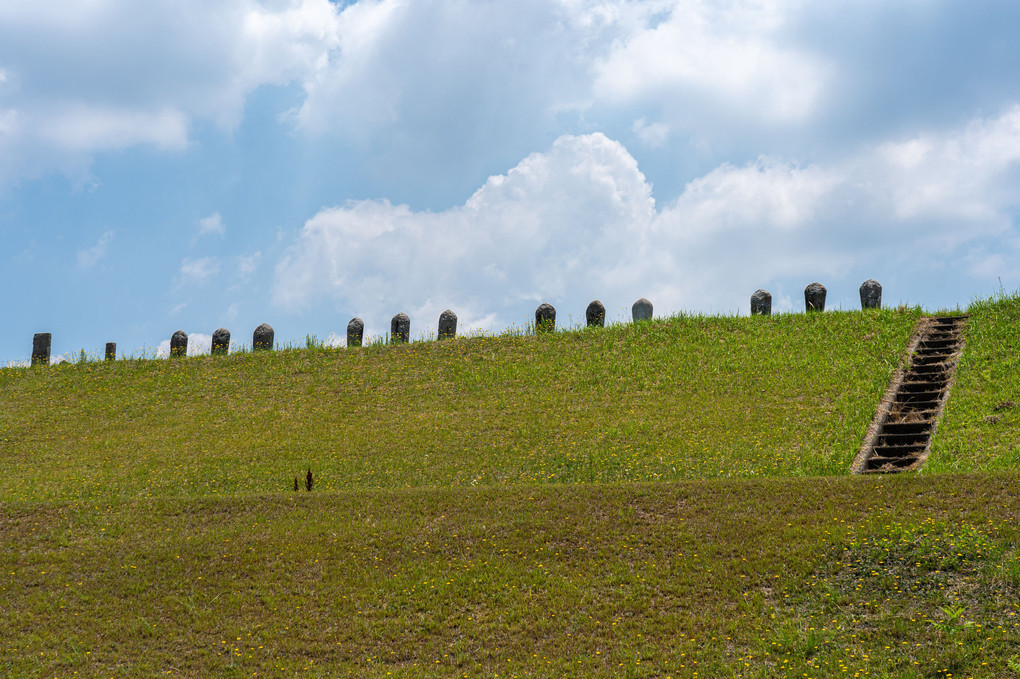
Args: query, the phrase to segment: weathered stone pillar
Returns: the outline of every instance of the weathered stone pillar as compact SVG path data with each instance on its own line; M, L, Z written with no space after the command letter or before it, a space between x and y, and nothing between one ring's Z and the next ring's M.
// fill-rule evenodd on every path
M363 342L364 326L364 322L359 317L355 317L347 324L347 348L354 348L361 347Z
M227 355L229 352L229 348L231 335L228 329L221 327L213 332L211 346L211 355Z
M117 346L115 342L108 342L105 346L105 361L112 361L116 360L116 352Z
M448 309L441 314L439 318L438 331L438 340L451 339L456 336L457 324L457 316L453 311Z
M253 331L252 347L253 351L268 350L273 350L275 334L274 330L268 323L262 323Z
M815 282L808 285L804 291L806 311L824 311L827 290L822 284Z
M861 284L859 291L862 309L881 309L882 287L878 282L873 279L869 279Z
M771 315L772 297L770 293L763 289L757 289L750 297L751 315Z
M547 303L543 303L536 309L535 316L535 325L536 333L551 332L555 331L555 326L556 312L554 307Z
M648 321L652 320L653 306L652 304L647 298L641 298L634 303L632 307L632 316L634 322L644 321Z
M604 327L605 321L605 306L598 300L593 300L588 306L586 310L586 319L587 327Z
M186 332L182 330L174 332L170 341L170 358L183 357L187 355L188 336Z
M410 319L406 314L401 312L395 315L391 320L391 332L390 330L391 343L408 343L410 334Z
M35 333L33 337L33 345L31 359L31 365L49 365L50 361L52 333Z

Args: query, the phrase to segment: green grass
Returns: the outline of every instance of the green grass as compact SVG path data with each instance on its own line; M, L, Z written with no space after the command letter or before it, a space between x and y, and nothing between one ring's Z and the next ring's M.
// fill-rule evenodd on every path
M1014 294L978 301L971 305L966 334L966 346L958 368L950 399L939 427L925 472L930 473L1010 470L1020 468L1020 313L1020 296Z
M0 675L13 677L94 676L441 676L822 677L845 676L934 677L1010 677L1006 662L1020 647L1020 571L1017 567L1020 507L1016 476L985 476L942 476L749 479L655 483L547 485L478 488L353 490L336 493L281 493L266 496L5 505L0 517L5 549L0 552Z
M974 303L958 380L924 474L850 478L848 468L921 311L843 312L758 318L684 317L596 330L331 350L309 339L304 349L163 361L131 360L0 371L0 677L268 676L553 677L1020 677L1020 499L1016 469L1013 376L1019 298ZM314 492L289 490L308 467L316 473Z
M0 496L24 501L279 492L312 466L324 490L363 487L407 487L845 474L920 311L903 313L835 313L746 318L679 317L657 322L539 336L510 336L340 350L318 348L163 361L145 360L0 370Z

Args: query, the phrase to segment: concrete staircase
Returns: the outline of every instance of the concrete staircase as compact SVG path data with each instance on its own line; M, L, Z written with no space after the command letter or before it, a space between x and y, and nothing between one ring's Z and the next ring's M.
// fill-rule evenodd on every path
M908 366L897 371L869 429L863 445L852 466L852 473L890 473L915 470L924 465L930 450L931 440L949 395L949 390L964 343L963 332L967 315L926 317L920 320L910 343Z

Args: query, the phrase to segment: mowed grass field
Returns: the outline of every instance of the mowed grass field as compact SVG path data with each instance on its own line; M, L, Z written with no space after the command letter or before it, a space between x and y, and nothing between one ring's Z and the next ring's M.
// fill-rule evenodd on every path
M0 371L0 676L247 676L1020 677L1020 500L1010 399L1015 374L999 365L1019 305L1014 297L973 304L966 354L928 465L920 475L849 478L848 468L921 311L844 312L752 318L683 317L598 330L342 350L310 350ZM312 468L314 491L293 492L293 479ZM981 462L963 443L983 436Z

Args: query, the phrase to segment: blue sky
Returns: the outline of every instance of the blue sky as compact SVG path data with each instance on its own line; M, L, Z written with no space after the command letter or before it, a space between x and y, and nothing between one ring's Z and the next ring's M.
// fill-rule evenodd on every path
M1008 1L604 0L359 0L220 0L83 0L44 4L0 0L0 366L28 358L34 332L51 332L56 354L97 353L110 340L126 353L156 352L179 327L192 335L194 351L206 350L212 330L225 325L243 343L261 321L274 325L278 342L343 334L351 316L364 318L367 335L382 335L397 312L410 314L413 337L433 333L441 310L453 308L463 329L495 330L528 322L540 301L553 303L563 321L580 323L589 300L601 299L611 318L624 319L637 297L651 298L658 316L678 312L745 313L755 288L770 289L776 310L801 310L803 286L817 279L829 288L829 307L856 308L858 284L870 277L883 283L885 302L950 308L1020 285L1020 78L1020 4Z

